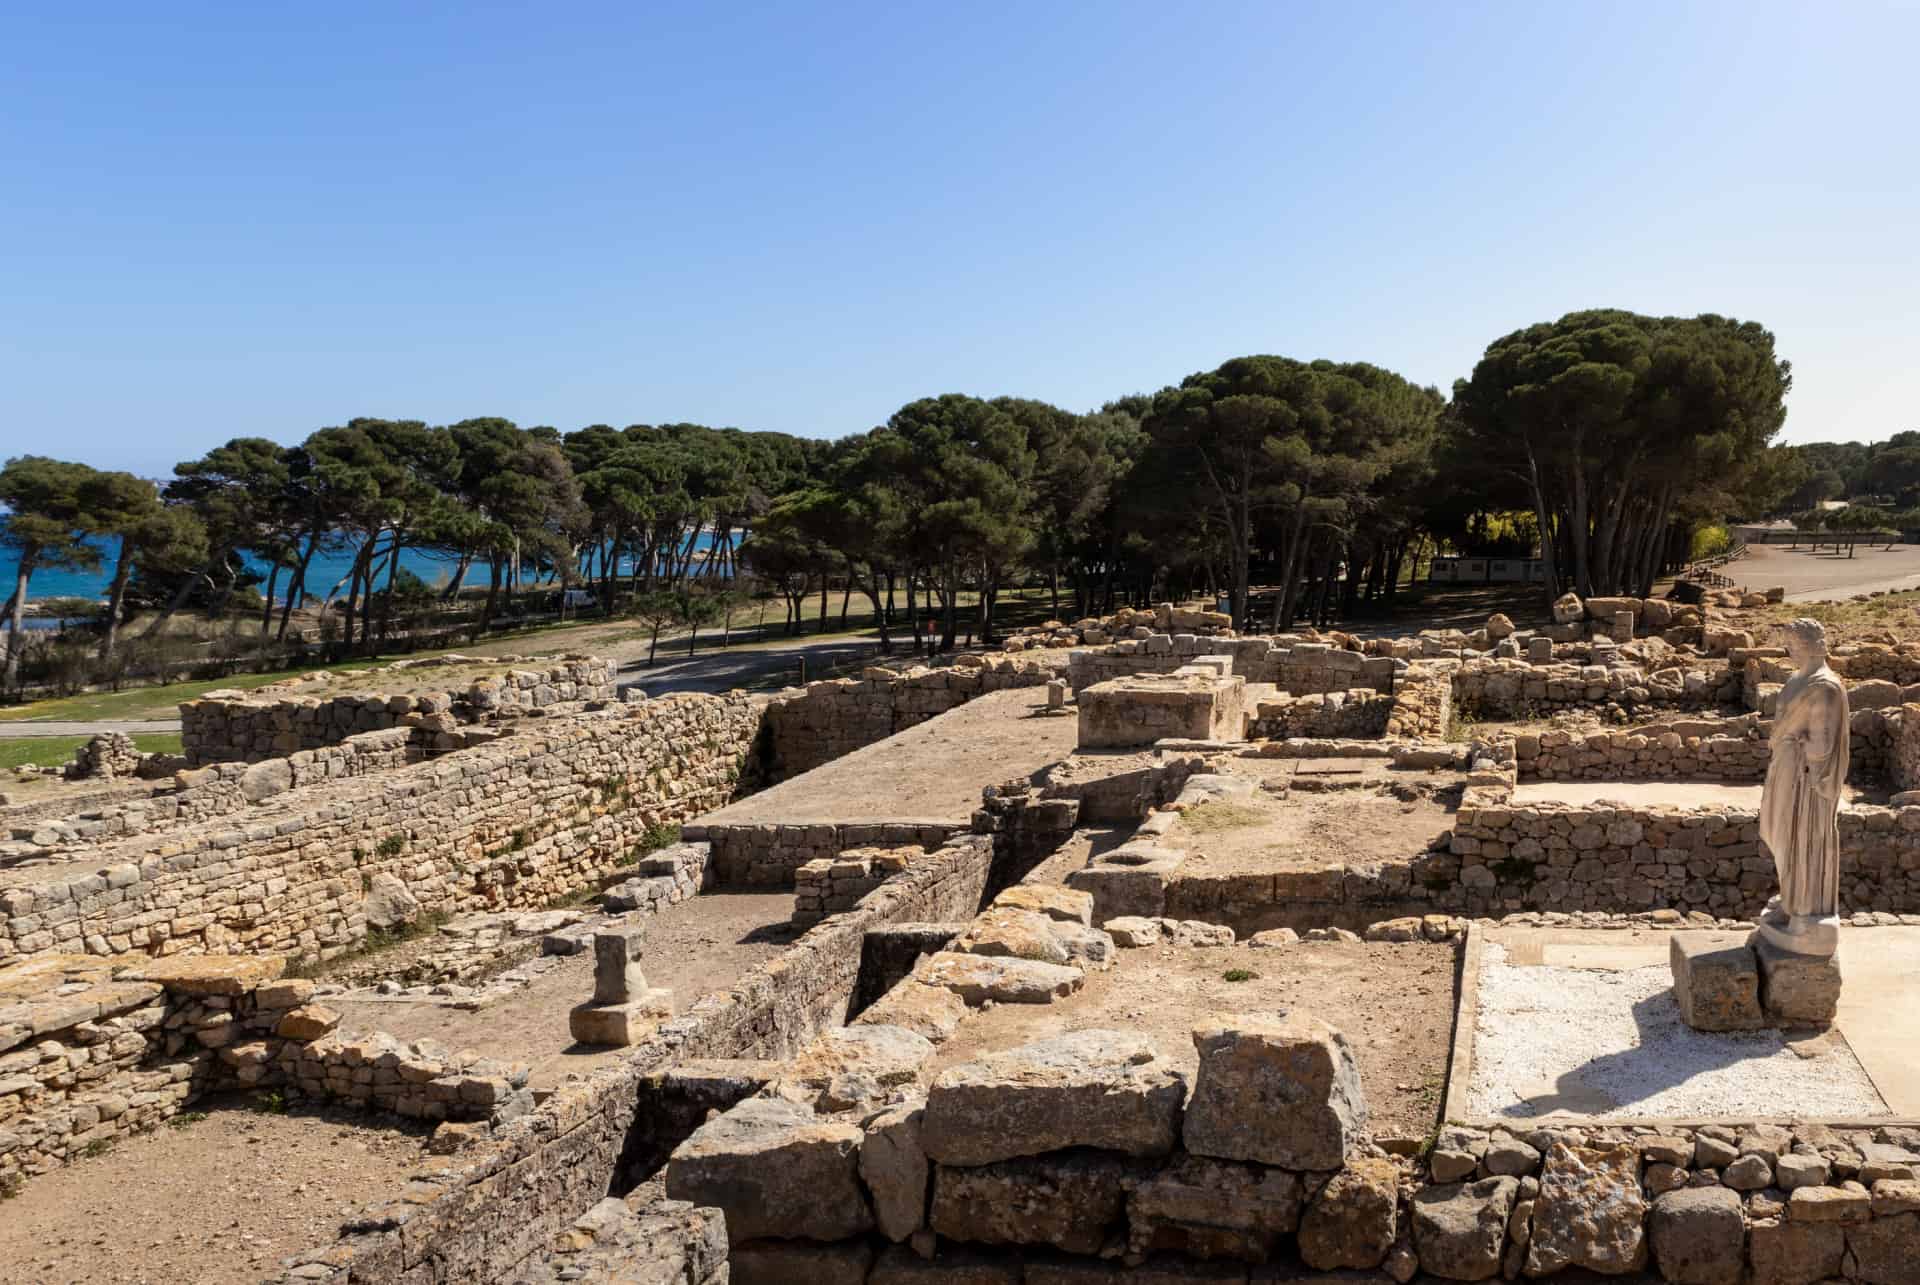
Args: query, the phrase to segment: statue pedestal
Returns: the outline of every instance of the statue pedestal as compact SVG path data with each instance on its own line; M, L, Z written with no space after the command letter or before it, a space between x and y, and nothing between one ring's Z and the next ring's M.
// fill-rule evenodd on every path
M1837 954L1805 954L1779 947L1764 921L1747 943L1759 961L1762 1003L1769 1018L1780 1025L1827 1025L1836 1017L1842 979Z

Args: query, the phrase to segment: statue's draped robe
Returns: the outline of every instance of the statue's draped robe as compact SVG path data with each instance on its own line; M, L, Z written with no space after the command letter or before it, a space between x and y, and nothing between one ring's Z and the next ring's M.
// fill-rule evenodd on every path
M1770 763L1764 786L1760 818L1760 835L1773 856L1781 887L1780 906L1788 915L1824 917L1838 913L1839 852L1837 813L1849 766L1849 705L1842 680L1824 665L1803 680L1797 676L1782 690L1770 739Z

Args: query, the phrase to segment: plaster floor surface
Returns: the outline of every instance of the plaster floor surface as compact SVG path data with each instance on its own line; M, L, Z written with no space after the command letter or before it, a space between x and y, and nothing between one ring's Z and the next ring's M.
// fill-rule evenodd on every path
M1843 928L1841 954L1844 983L1838 1020L1826 1034L1761 1032L1714 1035L1693 1030L1682 1022L1671 993L1667 932L1653 929L1599 930L1504 927L1488 931L1474 988L1470 1080L1460 1101L1472 1119L1530 1120L1545 1117L1600 1119L1790 1117L1817 1119L1920 1118L1920 927Z

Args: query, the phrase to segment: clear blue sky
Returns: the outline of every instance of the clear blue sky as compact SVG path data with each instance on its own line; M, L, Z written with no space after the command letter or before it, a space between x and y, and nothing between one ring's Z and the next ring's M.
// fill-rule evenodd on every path
M357 414L448 420L489 413L555 426L684 420L830 436L866 430L911 397L947 391L1035 396L1081 410L1253 351L1369 360L1446 389L1498 334L1581 307L1734 314L1769 325L1795 369L1788 439L1875 438L1920 425L1920 151L1914 92L1920 11L1869 4L1540 4L515 5L13 5L0 15L0 292L0 456L30 449L153 473L236 434L290 439Z

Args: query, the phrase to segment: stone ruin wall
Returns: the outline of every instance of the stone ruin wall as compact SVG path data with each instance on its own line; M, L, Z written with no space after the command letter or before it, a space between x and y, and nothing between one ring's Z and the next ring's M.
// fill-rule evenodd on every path
M505 712L520 713L566 705L617 700L617 662L580 656L541 668L515 669L503 675L479 679L461 691L400 696L364 691L329 695L275 695L270 687L254 694L216 693L180 704L183 750L191 766L234 761L251 762L334 745L357 733L409 726L429 733L452 734L461 725L496 717Z
M1077 649L1068 658L1067 680L1076 693L1093 684L1136 674L1170 673L1200 656L1225 655L1233 657L1233 673L1252 684L1272 684L1293 695L1344 691L1358 686L1389 692L1405 664L1387 656L1374 656L1288 635L1228 638L1191 634L1148 633L1102 647Z
M375 877L391 873L429 912L539 906L629 862L650 830L724 805L736 791L759 730L760 710L748 698L682 695L606 711L541 721L497 742L367 778L328 782L232 819L226 817L99 847L96 873L0 889L0 965L40 953L149 954L212 951L331 957L365 939L365 892Z
M525 1070L420 1043L408 1048L385 1036L350 1042L332 1034L339 1015L312 1002L313 982L279 979L282 960L195 955L128 970L90 956L49 956L24 975L14 975L0 1000L0 1188L16 1175L36 1175L156 1126L208 1095L236 1089L284 1088L295 1099L342 1102L430 1120L499 1120L532 1108Z
M341 1240L303 1254L284 1285L412 1280L505 1280L606 1195L646 1175L634 1171L635 1157L658 1140L641 1138L664 1090L662 1068L696 1059L786 1059L846 1019L857 987L866 932L897 923L965 921L979 908L993 858L990 839L964 836L921 858L848 911L819 923L779 956L756 967L725 992L706 995L611 1065L564 1085L526 1116L498 1125L492 1136L436 1177L434 1189L372 1206L344 1225ZM641 1245L625 1266L633 1268L681 1243L671 1236L672 1245Z
M0 842L0 860L72 847L95 845L137 835L155 834L253 808L286 791L306 788L320 783L382 773L417 760L416 731L410 727L351 735L339 744L249 764L229 761L174 773L170 787L83 812L56 804L46 807L40 816L11 825L11 842Z
M1358 688L1351 690L1259 700L1248 722L1247 739L1279 739L1301 738L1326 739L1378 737L1384 735L1397 698L1370 689Z
M766 713L768 779L777 783L918 724L992 691L1039 686L1058 676L1054 666L1041 661L964 656L955 668L912 668L903 673L880 667L869 668L860 679L836 679L811 683L803 690L782 693L769 702Z
M936 847L963 827L949 821L900 820L832 823L750 823L683 826L683 837L710 845L709 872L718 886L741 888L784 888L793 886L797 869L813 861L834 859L849 849L879 846L886 847L917 846L923 849Z

